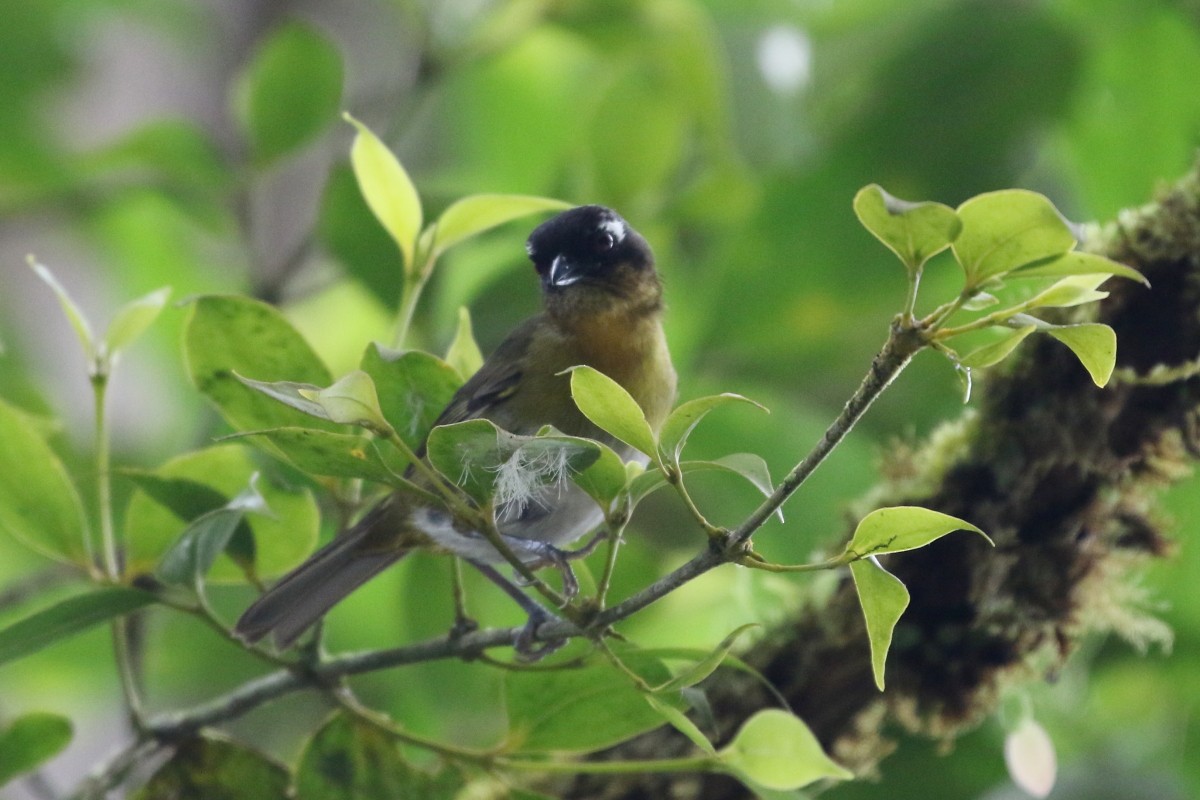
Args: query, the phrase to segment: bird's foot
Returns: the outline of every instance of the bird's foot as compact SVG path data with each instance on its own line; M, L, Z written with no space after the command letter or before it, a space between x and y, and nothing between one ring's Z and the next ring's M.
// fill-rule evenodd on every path
M538 629L545 623L556 619L553 615L543 609L539 608L531 612L526 623L514 638L514 650L519 661L527 663L535 662L555 652L567 643L567 638L538 640Z

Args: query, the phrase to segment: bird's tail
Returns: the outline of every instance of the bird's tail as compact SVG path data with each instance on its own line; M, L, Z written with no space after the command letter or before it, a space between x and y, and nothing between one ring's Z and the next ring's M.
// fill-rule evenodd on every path
M235 634L248 643L254 643L270 635L279 649L287 649L312 625L342 599L385 568L407 554L408 549L400 547L371 547L369 540L380 536L380 526L389 523L392 502L384 501L350 529L319 550L256 600L241 616L235 626Z

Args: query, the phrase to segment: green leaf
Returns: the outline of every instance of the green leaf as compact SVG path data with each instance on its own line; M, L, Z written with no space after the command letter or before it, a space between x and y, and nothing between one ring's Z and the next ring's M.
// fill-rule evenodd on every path
M719 667L729 654L741 636L752 628L760 627L757 623L748 623L737 628L725 637L708 655L697 661L674 678L660 689L664 691L676 690L694 686L707 678Z
M234 377L245 386L258 392L286 406L313 418L326 421L331 421L328 413L322 404L308 395L320 392L322 388L314 384L291 381L259 381L245 377L235 372Z
M164 287L127 303L118 311L109 325L103 340L105 352L113 356L137 339L158 317L170 296L171 289Z
M344 118L358 129L358 133L351 148L351 163L362 194L373 214L396 243L402 254L405 275L411 274L414 268L413 260L415 244L422 225L422 210L419 196L409 176L395 156L368 128L347 113Z
M662 725L664 717L646 702L644 694L623 674L606 661L579 668L546 672L509 672L505 674L505 696L509 719L509 737L504 746L507 751L581 753L605 748ZM636 652L622 655L624 661L651 685L663 684L670 679L670 673L660 660L639 656ZM670 698L659 696L659 701L670 702Z
M597 458L590 464L572 472L570 476L575 483L597 502L600 507L607 512L612 503L627 484L625 464L613 450L602 443L589 440L580 440L589 442L589 447L594 445L598 454Z
M589 366L577 366L570 369L570 381L572 397L582 413L598 427L620 440L652 458L656 457L655 437L642 409L628 392L614 380Z
M885 664L895 626L909 603L909 593L901 581L883 568L874 556L850 563L850 569L866 624L868 635L874 679L880 692L884 690Z
M186 525L179 520L191 521L201 514L220 507L244 490L259 467L251 456L250 449L238 444L227 443L184 454L172 459L153 472L162 487L179 480L169 491L187 492L190 484L205 487L193 502L176 497L164 506L161 491L144 489L142 478L137 481L142 490L134 493L125 514L127 569L134 575L152 573L166 552L174 546ZM312 493L306 490L278 485L269 480L260 480L258 487L272 515L249 515L242 520L252 533L247 542L236 532L229 551L242 560L241 564L221 555L208 574L208 582L242 582L246 579L244 562L252 557L256 574L265 577L279 575L295 566L311 552L316 542L320 521L320 513ZM215 496L220 498L219 504L206 506Z
M340 424L355 425L385 435L391 432L391 427L383 415L373 381L369 374L361 370L355 370L324 389L301 388L297 390L301 396L318 404L330 420Z
M455 774L447 770L437 777L417 769L405 761L393 738L379 729L358 721L343 713L336 713L321 726L305 746L297 766L295 784L296 800L381 800L385 798L418 798L432 800L450 800L461 783Z
M340 105L343 79L342 59L335 45L322 33L308 24L293 21L281 26L262 42L250 62L237 80L235 102L238 120L248 141L255 162L262 166L306 143L334 120Z
M1031 333L1037 330L1037 326L1030 325L1013 330L1009 330L1001 339L978 348L959 359L958 366L965 368L985 368L1000 362L1005 358Z
M104 621L127 614L155 602L155 595L141 590L124 587L104 587L73 596L34 613L0 630L0 665L30 655L60 640L70 637Z
M0 729L0 787L22 773L32 770L62 751L72 739L73 729L70 720L57 714L42 712L25 713Z
M246 297L209 295L197 298L185 327L184 345L189 374L200 392L213 402L230 425L239 430L258 430L290 426L311 427L338 430L333 423L314 420L307 415L283 405L242 383L237 374L262 382L288 381L317 386L328 386L333 380L328 370L305 340L276 308Z
M1063 277L1077 275L1099 275L1124 277L1149 286L1148 280L1137 270L1120 263L1096 254L1072 251L1067 253L1031 263L1008 274L1008 278L1026 278Z
M900 552L919 548L953 531L968 530L978 533L991 544L990 538L974 525L958 518L922 507L912 506L898 506L874 510L860 521L845 552L859 558L886 553Z
M479 347L474 337L469 310L465 306L458 309L458 324L454 338L447 351L445 361L456 370L464 381L468 379L482 366L484 359Z
M90 535L87 519L78 492L63 464L30 422L30 416L0 400L0 529L35 551L67 563L85 565L89 562L85 543Z
M699 748L712 756L716 754L714 746L695 723L687 716L685 712L675 706L661 700L656 695L643 695L646 702L679 732L683 734Z
M741 476L753 485L765 496L769 496L774 490L766 463L758 454L744 453L728 454L713 461L687 461L679 463L679 468L682 474L705 471L720 471L729 472ZM667 485L664 475L659 470L649 470L636 475L630 482L631 501L635 505L651 493ZM783 519L782 511L777 511L778 518Z
M1066 345L1073 351L1098 387L1105 387L1115 366L1117 342L1115 333L1109 326L1096 323L1086 323L1077 325L1057 326L1045 331Z
M284 766L251 749L230 741L217 734L207 732L179 743L170 759L160 766L145 785L130 795L130 800L200 800L288 800L292 797L289 772Z
M252 441L259 438L266 439L296 467L310 474L342 478L359 479L399 486L398 475L402 474L406 464L400 459L385 460L377 443L360 435L335 433L307 428L288 427L240 434L238 438L246 438ZM392 447L383 452L394 453Z
M929 258L947 248L958 237L963 224L954 210L942 204L931 202L914 203L896 198L874 183L858 191L853 202L854 211L864 227L896 254L911 272L920 268Z
M447 249L466 239L510 221L539 212L570 209L573 205L556 199L525 195L491 194L479 194L463 198L450 205L436 221L431 257L435 258Z
M738 402L749 404L761 410L769 413L765 406L738 394L730 393L699 398L682 404L671 412L664 423L659 438L659 446L662 453L673 463L677 462L689 436L702 419L711 411L720 406Z
M800 788L820 779L830 778L847 780L853 778L853 774L833 761L825 754L816 738L801 719L790 713L775 708L756 713L743 725L729 745L717 753L725 767L757 784L769 789L784 790Z
M1048 199L1040 194L1025 190L1004 190L979 195L964 202L957 210L964 227L952 246L956 258L965 271L967 287L977 287L988 278L1001 276L1034 262L1065 254L1075 245L1075 239L1068 226Z
M39 278L53 290L67 319L75 331L89 362L94 358L96 351L95 338L90 325L86 317L62 284L57 279L49 269L37 261L31 254L27 259L28 264Z
M1066 277L1058 281L1029 300L1029 308L1046 307L1071 307L1101 300L1109 296L1108 292L1097 291L1097 287L1109 279L1108 275L1085 274Z
M599 444L587 439L558 435L533 437L516 435L503 430L487 419L477 419L433 428L427 443L427 455L431 464L450 481L457 484L483 505L495 498L498 517L503 514L502 507L511 504L520 505L527 502L530 493L540 486L552 485L591 466L600 456Z
M258 475L251 476L249 487L223 507L211 510L192 520L177 541L164 555L157 570L158 577L166 584L202 586L204 577L212 567L218 556L227 550L236 531L242 526L243 518L248 512L269 513L269 508L256 486ZM234 558L253 583L256 579L253 557L253 537L249 538L249 549L244 544L242 550L250 549L249 559ZM249 527L243 527L245 534L249 536Z
M372 377L381 409L385 418L404 441L415 451L421 447L436 420L462 384L462 378L453 367L430 354L418 351L399 353L387 349L376 343L368 346L361 360L360 368Z

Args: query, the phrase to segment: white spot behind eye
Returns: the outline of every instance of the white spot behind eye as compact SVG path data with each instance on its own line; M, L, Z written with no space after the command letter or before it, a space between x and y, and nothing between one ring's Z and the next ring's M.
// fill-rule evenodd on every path
M600 223L599 229L606 231L612 235L616 244L622 242L626 235L626 227L624 222L618 219L608 219Z

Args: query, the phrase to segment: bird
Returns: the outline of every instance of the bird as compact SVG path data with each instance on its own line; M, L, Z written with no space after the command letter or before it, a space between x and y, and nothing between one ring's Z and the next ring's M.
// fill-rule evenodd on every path
M450 400L433 426L483 418L516 435L534 435L548 425L567 435L591 438L612 447L623 460L647 464L647 457L597 427L576 406L571 396L569 370L578 365L590 366L617 382L636 400L657 434L675 400L677 379L663 328L663 288L651 247L617 212L598 204L573 207L538 225L527 238L526 251L540 282L544 310L516 326ZM250 645L270 636L281 651L292 645L337 603L371 578L413 550L430 549L460 556L505 590L530 616L514 642L517 653L533 660L550 648L549 643L535 644L538 626L553 616L495 569L505 559L478 531L464 530L448 511L410 493L395 492L378 502L356 523L285 576L247 608L235 625L235 634ZM564 549L601 524L605 512L559 468L551 480L525 481L527 494L492 505L497 530L513 553L532 568L553 565L563 569L564 595L576 589Z

